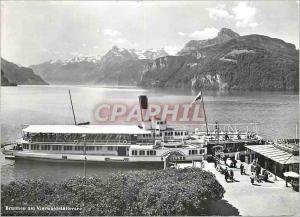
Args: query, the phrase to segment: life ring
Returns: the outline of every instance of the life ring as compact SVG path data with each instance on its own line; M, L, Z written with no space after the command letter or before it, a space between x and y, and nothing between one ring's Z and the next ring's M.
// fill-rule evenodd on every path
M123 144L127 144L127 140L123 140Z

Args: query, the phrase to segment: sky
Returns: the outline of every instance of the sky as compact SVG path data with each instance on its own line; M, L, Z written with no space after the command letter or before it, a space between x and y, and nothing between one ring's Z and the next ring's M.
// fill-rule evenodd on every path
M299 25L298 14L299 2L295 1L177 1L170 2L166 1L113 1L107 2L101 1L1 1L1 57L20 65L27 66L57 59L65 60L77 56L103 56L114 45L123 48L147 49L156 48L164 48L170 54L176 54L190 40L201 40L215 37L220 29L224 27L229 28L242 35L253 34L260 34L282 39L299 47Z

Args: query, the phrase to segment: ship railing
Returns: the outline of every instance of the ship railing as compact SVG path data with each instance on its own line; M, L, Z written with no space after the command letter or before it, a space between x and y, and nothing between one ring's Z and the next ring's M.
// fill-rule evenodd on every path
M208 124L207 127L209 132L214 132L218 130L220 132L235 132L239 131L240 133L245 132L245 133L250 132L258 133L259 131L259 123L243 123L225 124L220 123L216 124ZM171 122L170 126L179 127L183 128L188 131L195 131L195 129L198 129L199 132L206 132L206 125L204 124L172 124Z
M109 145L107 146L114 145L128 145L139 144L143 144L148 145L153 144L153 142L147 141L138 141L133 143L133 141L129 140L112 140L94 141L82 141L77 140L73 141L53 141L55 142L49 141L45 142L37 141L33 141L29 143L32 144L37 144L46 145L50 144L57 145L74 145L83 146L84 144L85 143L90 146L105 145Z

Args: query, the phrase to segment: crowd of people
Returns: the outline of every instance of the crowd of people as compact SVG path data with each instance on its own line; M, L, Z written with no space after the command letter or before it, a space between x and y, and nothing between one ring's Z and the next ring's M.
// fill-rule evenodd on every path
M234 177L234 173L233 169L228 169L228 167L235 168L237 168L236 161L237 160L231 160L231 161L236 163L233 163L228 165L227 162L231 162L229 160L218 158L220 157L215 157L214 160L216 170L224 174L225 181L228 182L233 182L235 181ZM250 181L252 185L256 182L260 182L264 181L267 182L270 175L268 171L261 168L259 164L256 163L255 165L251 165L250 172ZM240 162L240 167L239 167L241 176L242 175L247 175L245 167L245 163Z

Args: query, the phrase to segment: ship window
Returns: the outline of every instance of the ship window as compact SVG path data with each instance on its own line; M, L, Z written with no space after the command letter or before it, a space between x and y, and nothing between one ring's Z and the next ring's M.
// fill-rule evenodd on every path
M100 151L98 150L102 150L102 146L97 146L97 150Z
M183 132L181 132L181 137L183 134Z
M132 150L132 155L137 155L138 154L137 150Z
M64 151L72 150L72 146L62 146L64 147Z
M113 147L112 146L108 146L108 151L113 151Z
M140 150L139 153L139 155L145 155L145 151L144 150Z
M75 146L75 150L78 151L84 150L84 146Z
M39 150L39 145L31 145L31 150Z
M45 146L41 146L41 150L50 150L50 145L43 145Z
M151 151L147 151L147 155L152 155L150 156L155 155L156 155L156 151L150 150Z
M197 155L198 151L196 150L189 150L189 155Z
M95 150L95 146L87 146L86 149L88 151L94 151Z

